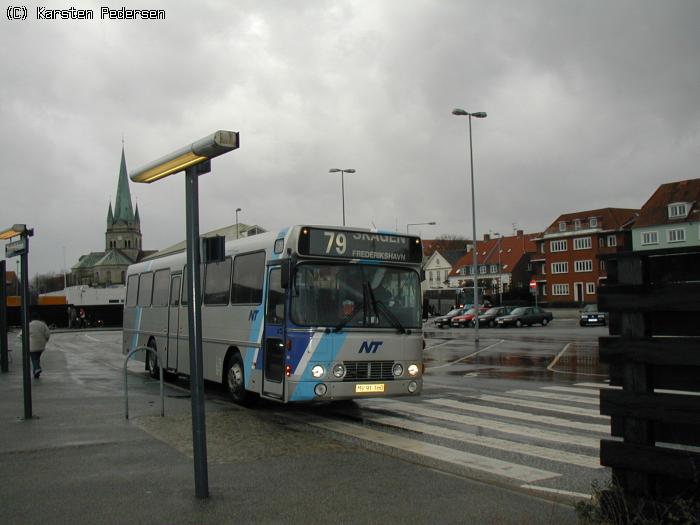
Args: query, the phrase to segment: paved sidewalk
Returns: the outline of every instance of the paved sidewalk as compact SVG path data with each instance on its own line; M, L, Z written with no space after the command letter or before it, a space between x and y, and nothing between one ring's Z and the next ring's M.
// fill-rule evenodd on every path
M89 363L72 350L76 345L57 335L51 338L56 347L43 355L44 375L33 382L33 420L23 420L21 357L17 348L9 374L0 374L0 523L329 523L472 523L555 524L576 522L573 508L457 477L356 447L287 423L273 415L273 409L248 410L214 399L206 400L210 499L195 499L191 441L190 399L180 388L166 387L166 417L159 417L158 383L146 377L138 363L130 373L130 420L125 420L120 357L99 354L108 351L95 346Z

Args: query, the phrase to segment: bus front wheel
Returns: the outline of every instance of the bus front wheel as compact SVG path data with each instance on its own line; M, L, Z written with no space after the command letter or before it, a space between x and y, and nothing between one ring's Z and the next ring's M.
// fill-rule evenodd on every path
M227 360L227 365L224 371L224 383L230 397L235 403L243 405L251 404L255 399L252 393L245 389L245 368L240 354L235 353Z

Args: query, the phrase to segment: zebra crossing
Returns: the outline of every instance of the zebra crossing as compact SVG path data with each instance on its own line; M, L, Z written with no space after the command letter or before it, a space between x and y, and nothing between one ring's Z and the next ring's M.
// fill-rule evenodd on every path
M420 463L477 478L494 480L547 496L553 495L573 499L588 498L591 481L608 478L609 474L599 461L599 440L610 435L609 417L599 415L598 395L600 388L609 388L605 383L578 383L571 386L547 386L535 389L515 389L502 392L464 393L452 391L449 396L425 396L421 399L406 401L400 399L369 399L359 402L361 416L354 415L353 420L336 417L306 417L303 423L339 434L400 457L404 454Z

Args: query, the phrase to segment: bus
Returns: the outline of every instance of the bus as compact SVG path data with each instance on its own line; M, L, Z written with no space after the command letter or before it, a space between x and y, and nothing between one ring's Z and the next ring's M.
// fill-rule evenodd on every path
M260 397L281 402L330 401L369 397L419 395L422 389L424 339L422 333L420 275L422 248L419 237L341 227L296 226L227 242L222 260L201 265L203 379L223 384L234 402L247 405ZM136 263L128 267L122 350L125 355L138 347L147 346L156 350L140 358L155 378L161 366L169 374L189 376L190 366L187 313L188 293L185 251Z

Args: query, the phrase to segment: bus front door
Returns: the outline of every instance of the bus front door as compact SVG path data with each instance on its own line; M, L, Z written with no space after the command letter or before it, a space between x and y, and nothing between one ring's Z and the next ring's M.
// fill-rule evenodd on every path
M177 369L178 338L179 324L179 312L181 277L180 275L175 275L171 277L169 310L168 319L167 347L167 354L164 359L166 368L171 369Z
M265 318L265 335L263 343L263 395L282 399L284 395L284 385L285 333L285 291L281 285L281 269L277 267L269 270L268 281L269 285L266 303Z

